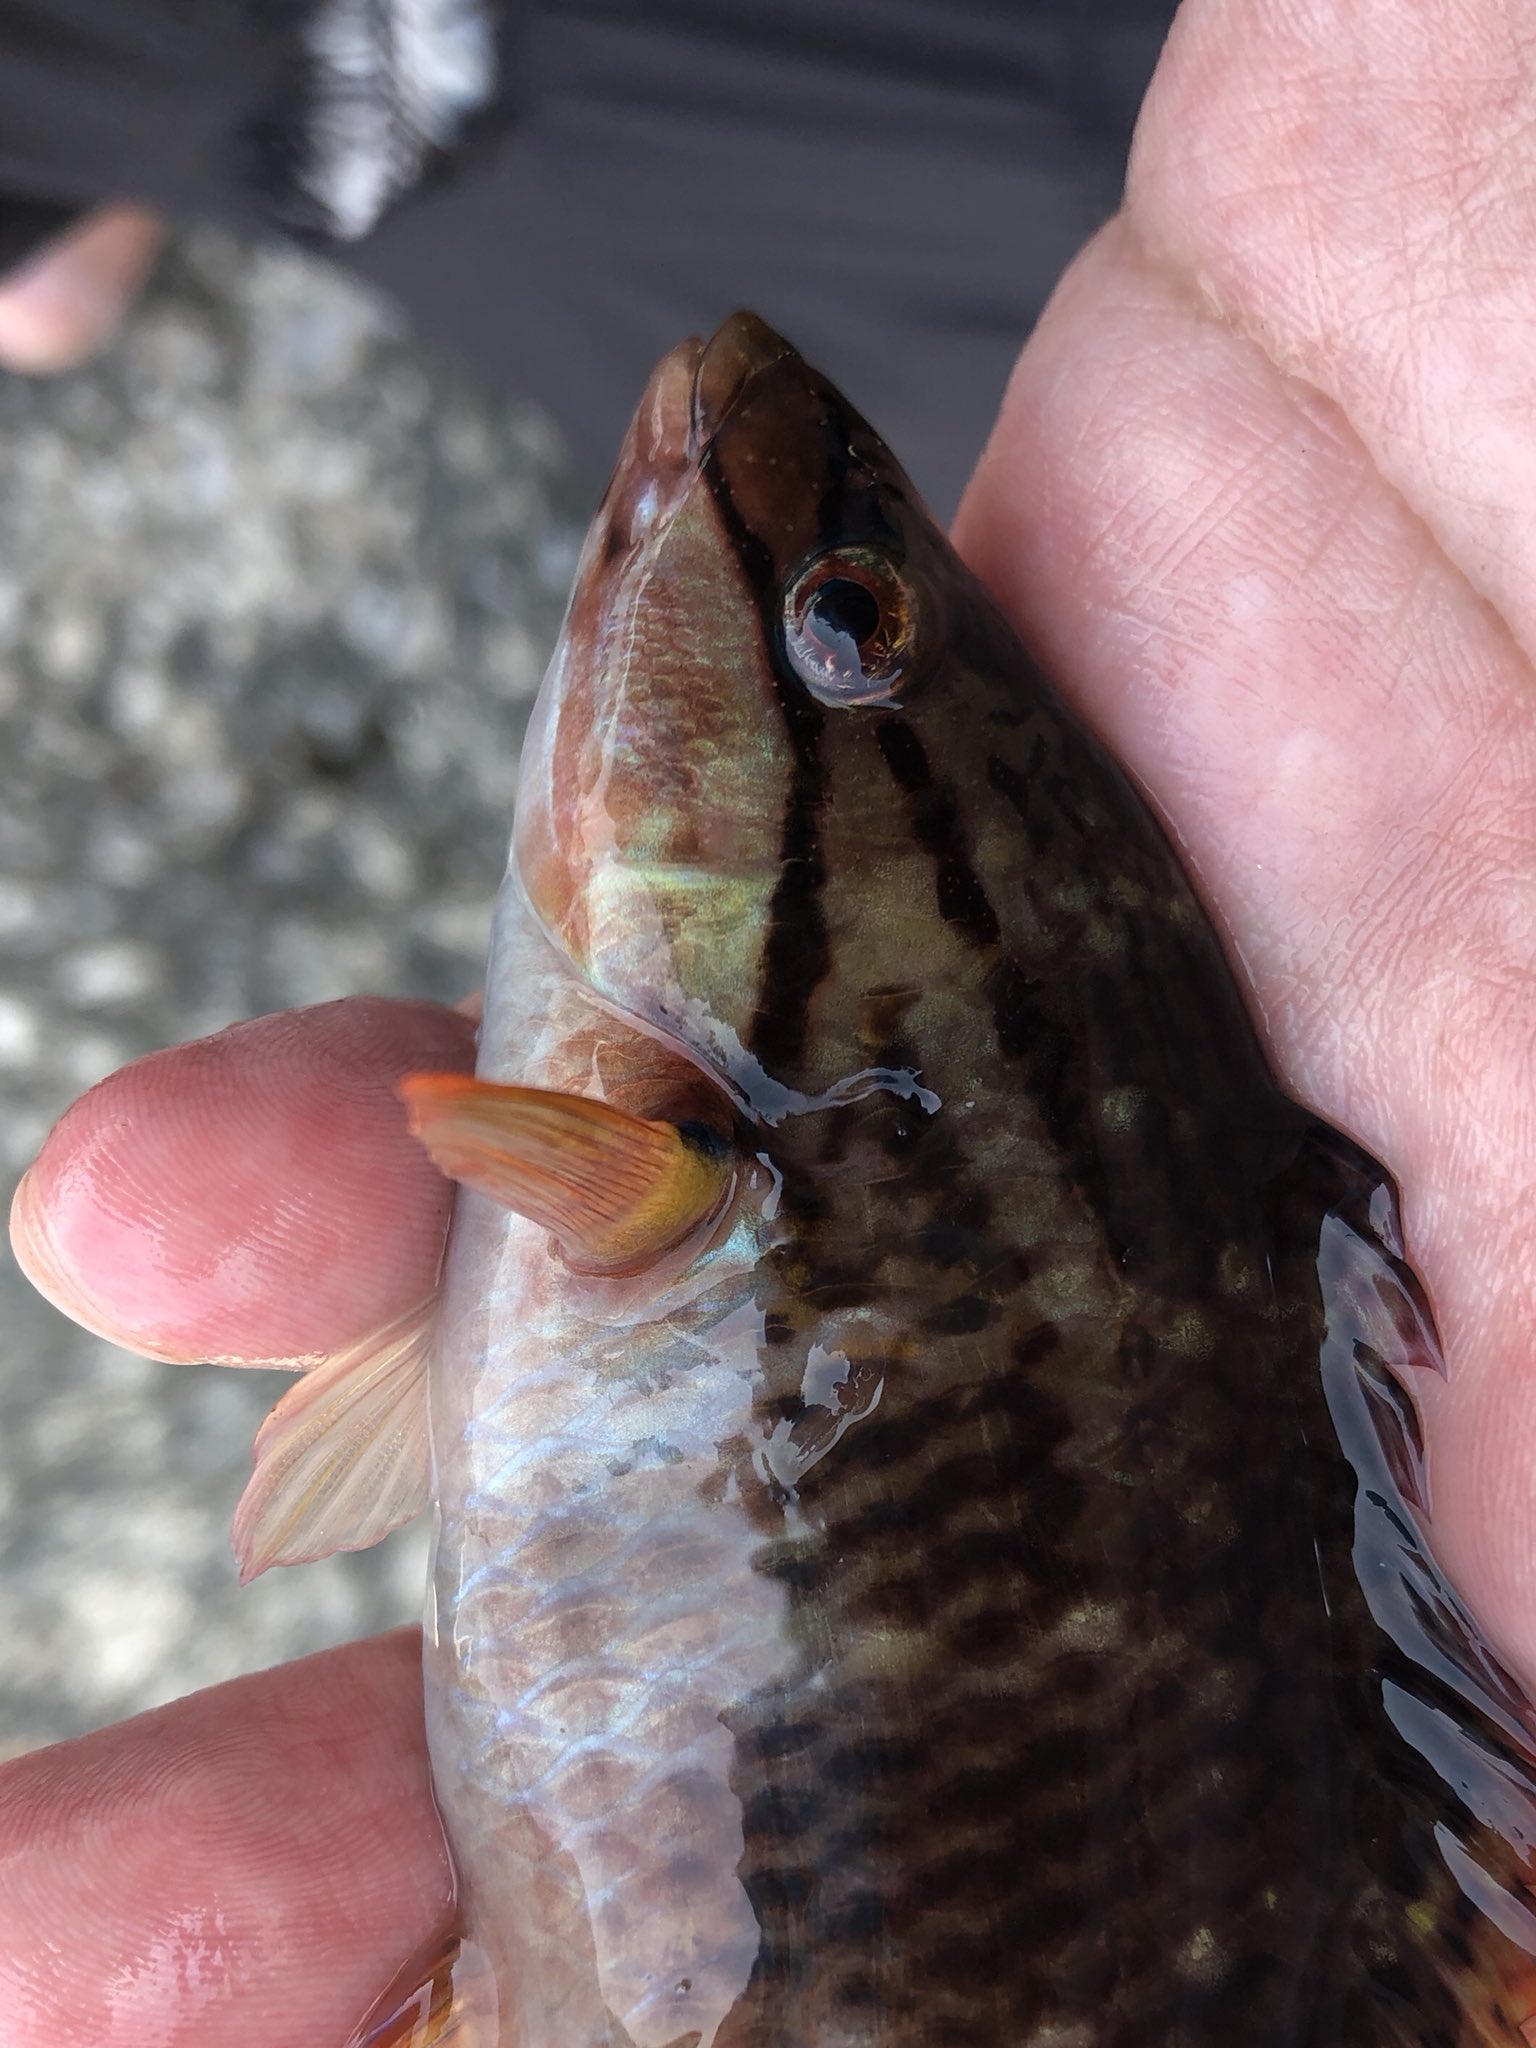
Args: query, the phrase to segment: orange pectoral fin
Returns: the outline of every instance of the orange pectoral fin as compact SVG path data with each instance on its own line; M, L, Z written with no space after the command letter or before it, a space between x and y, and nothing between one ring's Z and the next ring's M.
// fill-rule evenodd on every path
M576 1269L614 1275L639 1270L720 1215L736 1181L731 1153L725 1141L706 1126L645 1119L596 1099L544 1090L495 1084L458 1074L416 1074L398 1083L413 1129L440 1170L549 1230Z
M494 1977L487 1957L455 1927L438 1936L404 1966L349 2037L345 2048L498 2048L499 2030Z

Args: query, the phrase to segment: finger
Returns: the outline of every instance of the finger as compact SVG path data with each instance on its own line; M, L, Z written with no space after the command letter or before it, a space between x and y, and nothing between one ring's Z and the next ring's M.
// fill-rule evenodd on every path
M0 366L22 374L53 375L75 368L110 343L127 310L143 286L165 239L161 218L139 206L115 205L99 208L44 245L26 261L0 278Z
M1361 7L1352 0L1271 0L1239 7L1209 0L1184 11L1137 140L1133 207L1150 255L1194 279L1225 320L1260 335L1267 355L1337 400L1379 471L1400 491L1462 573L1496 605L1529 651L1536 650L1536 531L1529 516L1536 433L1528 338L1536 321L1536 191L1529 174L1535 93L1528 0L1417 0L1412 7Z
M401 1632L218 1687L122 1725L0 1767L0 2010L14 2048L272 2048L312 2048L341 2041L403 1959L447 1917L451 1897L447 1861L430 1796L422 1728L419 1636Z
M439 1260L451 1193L410 1134L393 1083L415 1068L466 1070L473 1064L474 1026L468 1017L432 1004L357 998L243 1023L215 1036L142 1059L99 1084L64 1114L18 1191L11 1226L18 1260L43 1291L76 1320L120 1343L156 1357L244 1362L314 1359L386 1321L430 1289Z
M1536 1265L1528 1192L1536 1171L1536 689L1517 635L1442 546L1435 526L1445 482L1429 462L1416 473L1424 515L1382 476L1347 412L1348 388L1317 391L1267 354L1269 298L1243 332L1213 315L1200 285L1223 261L1235 201L1166 237L1172 162L1203 158L1205 142L1175 130L1219 37L1224 93L1264 105L1266 44L1259 31L1271 12L1257 1L1242 9L1197 7L1174 43L1146 116L1137 158L1162 167L1070 276L1021 365L960 523L962 544L1170 818L1247 972L1282 1071L1300 1097L1360 1137L1402 1177L1412 1247L1432 1290L1451 1356L1452 1380L1419 1388L1431 1430L1437 1535L1444 1559L1510 1651L1536 1671L1536 1597L1523 1562L1536 1535L1536 1406L1530 1399ZM1345 102L1320 96L1317 138L1256 126L1244 159L1258 209L1267 175L1291 188L1332 161ZM1306 219L1280 202L1264 217L1278 247L1251 288L1326 304ZM1346 16L1391 40L1401 12L1312 4L1286 14L1312 37L1317 67ZM1388 305L1413 291L1414 250L1393 244L1389 209L1372 273ZM1513 187L1536 188L1529 143L1496 169ZM1442 86L1427 71L1415 83L1432 124ZM1455 183L1439 173L1434 202L1448 215L1461 204ZM1489 91L1530 97L1531 86L1508 72ZM1397 162L1404 182L1418 165L1406 135ZM1422 391L1445 403L1439 372L1425 368ZM1525 485L1525 520L1536 518L1536 468ZM1536 346L1526 340L1526 386L1536 386ZM1165 248L1180 248L1183 274L1165 267Z

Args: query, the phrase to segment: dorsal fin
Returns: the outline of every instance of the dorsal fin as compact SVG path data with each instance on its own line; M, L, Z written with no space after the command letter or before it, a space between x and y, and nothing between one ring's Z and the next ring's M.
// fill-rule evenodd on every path
M1322 1388L1340 1447L1356 1477L1352 1559L1333 1561L1334 1594L1358 1609L1361 1594L1375 1628L1362 1675L1387 1747L1379 1762L1415 1806L1416 1854L1426 1867L1426 1893L1451 1903L1420 1935L1440 1944L1442 1973L1460 2001L1472 2044L1516 2041L1536 2013L1536 1734L1526 1697L1436 1560L1432 1538L1430 1489L1414 1389L1422 1374L1446 1370L1428 1299L1405 1258L1395 1189L1386 1171L1348 1139L1317 1125L1300 1166L1320 1217L1315 1256L1323 1326L1320 1360ZM1433 1812L1409 1790L1407 1759L1394 1766L1389 1751L1393 1733L1433 1774ZM1337 1583L1351 1561L1358 1590ZM1417 1921L1427 1907L1404 1901Z
M1478 1715L1493 1723L1536 1766L1536 1738L1522 1688L1503 1664L1435 1560L1429 1529L1430 1499L1414 1386L1417 1376L1445 1371L1439 1340L1422 1286L1403 1256L1395 1190L1381 1168L1373 1188L1358 1185L1367 1157L1329 1131L1354 1182L1322 1217L1316 1258L1326 1326L1321 1361L1324 1390L1341 1447L1358 1477L1354 1562L1373 1617L1392 1642L1417 1668L1457 1693Z

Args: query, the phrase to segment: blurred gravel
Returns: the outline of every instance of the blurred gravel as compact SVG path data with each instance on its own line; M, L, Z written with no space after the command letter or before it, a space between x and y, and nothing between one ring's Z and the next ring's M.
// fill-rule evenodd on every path
M315 263L201 234L179 245L122 343L103 364L52 385L0 377L0 1188L6 1198L58 1111L94 1080L143 1051L265 1011L363 990L457 998L476 983L509 820L518 738L563 601L579 538L554 435L536 414L482 401L418 351L391 308ZM377 1551L236 1586L227 1533L255 1428L287 1376L147 1364L75 1330L33 1295L6 1254L0 1283L0 1754L78 1732L221 1678L415 1616L425 1574L422 1530L403 1531Z

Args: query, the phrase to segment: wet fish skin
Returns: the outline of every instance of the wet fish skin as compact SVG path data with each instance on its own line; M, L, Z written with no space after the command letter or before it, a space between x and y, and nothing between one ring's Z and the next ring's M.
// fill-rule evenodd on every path
M462 1196L433 1405L440 1526L428 1692L435 1772L461 1875L470 1958L500 2010L473 2048L1274 2048L1472 2048L1516 2042L1532 2008L1525 1880L1536 1817L1528 1707L1433 1564L1412 1382L1440 1358L1384 1169L1275 1084L1221 945L1148 805L1053 690L847 402L759 323L744 315L659 368L592 536L529 752L488 987L481 1072L708 1125L739 1148L738 1205L709 1246L618 1281L575 1275L529 1224ZM913 630L899 678L871 702L815 695L786 648L786 601L825 551L895 578Z

